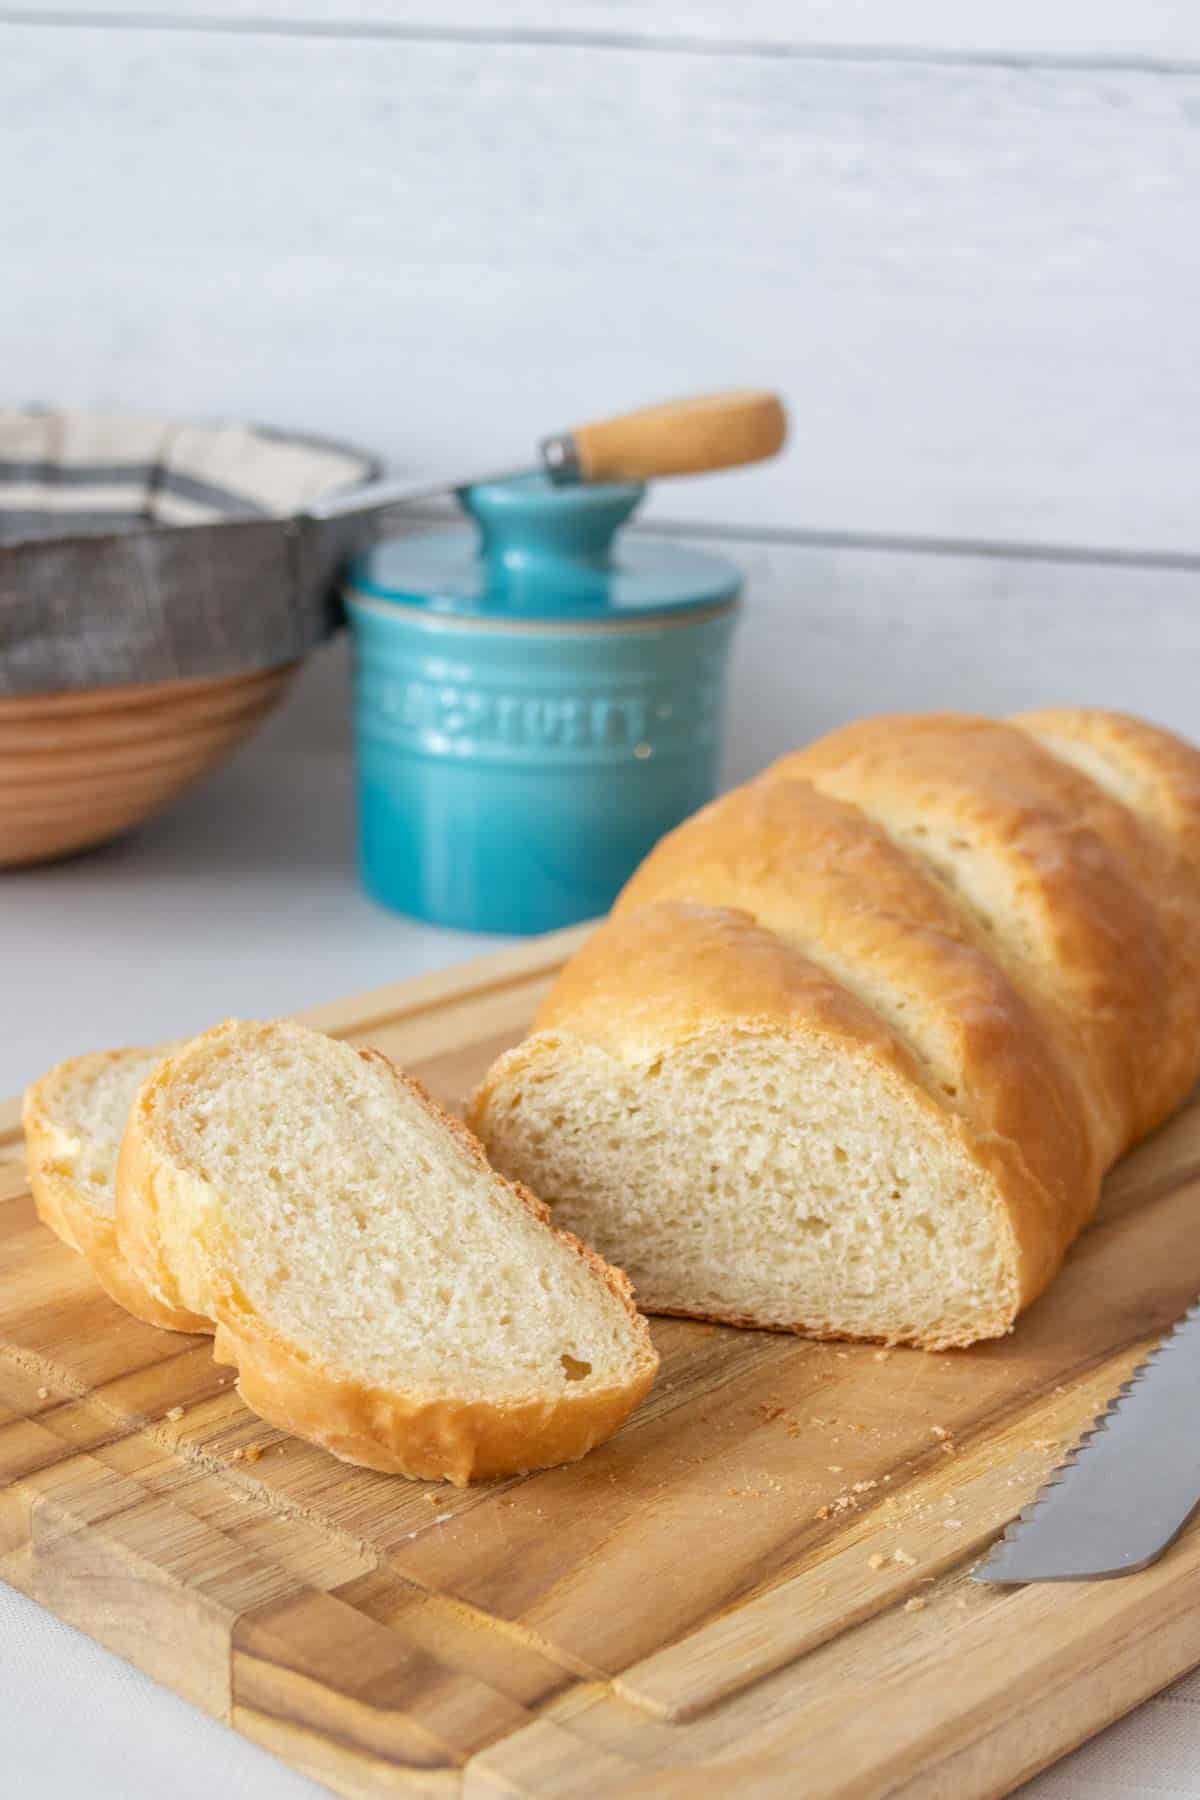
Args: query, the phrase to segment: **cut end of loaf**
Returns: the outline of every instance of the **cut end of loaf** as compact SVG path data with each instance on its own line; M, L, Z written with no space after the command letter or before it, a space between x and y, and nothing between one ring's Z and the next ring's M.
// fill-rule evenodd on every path
M832 1054L819 1038L726 1029L709 1032L662 1056L629 1061L562 1032L542 1032L499 1061L476 1101L474 1121L496 1165L547 1197L555 1218L611 1256L620 1248L642 1309L782 1329L824 1337L864 1338L940 1349L1002 1334L1010 1328L1020 1305L1017 1252L1008 1218L986 1170L961 1145L953 1127L867 1057Z

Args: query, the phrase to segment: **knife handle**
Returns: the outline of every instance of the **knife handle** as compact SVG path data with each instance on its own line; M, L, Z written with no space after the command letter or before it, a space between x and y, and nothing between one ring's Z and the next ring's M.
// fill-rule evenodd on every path
M787 419L780 397L769 391L748 390L711 394L665 403L576 428L543 441L541 448L545 464L555 481L642 481L668 475L691 474L752 463L776 455L786 439Z

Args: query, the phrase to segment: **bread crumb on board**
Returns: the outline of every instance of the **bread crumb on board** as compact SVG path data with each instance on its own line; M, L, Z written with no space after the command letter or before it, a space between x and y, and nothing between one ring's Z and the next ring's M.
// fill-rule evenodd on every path
M868 1565L871 1569L876 1570L883 1568L886 1564L888 1559L886 1555L880 1552L875 1552L868 1559Z
M900 1546L893 1551L893 1560L897 1563L904 1566L915 1566L917 1559Z
M37 1390L37 1397L44 1400L50 1397L50 1389L46 1386L39 1386Z
M925 1609L928 1603L923 1597L915 1596L907 1600L904 1605L904 1611L907 1613L914 1613Z
M169 1408L164 1415L167 1421L177 1422L183 1419L184 1415L184 1408L180 1405L176 1405Z

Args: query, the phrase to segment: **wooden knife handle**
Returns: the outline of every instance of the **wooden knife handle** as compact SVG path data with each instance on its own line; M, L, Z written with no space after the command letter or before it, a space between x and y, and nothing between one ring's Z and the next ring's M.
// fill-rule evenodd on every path
M542 443L542 454L551 473L557 480L610 481L641 481L668 475L690 474L751 463L775 455L784 443L788 423L780 397L769 391L731 391L664 403L608 420L584 425Z

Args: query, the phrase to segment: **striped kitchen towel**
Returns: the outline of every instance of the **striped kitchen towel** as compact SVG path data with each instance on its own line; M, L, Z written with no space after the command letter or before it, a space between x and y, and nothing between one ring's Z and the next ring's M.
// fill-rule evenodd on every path
M99 412L0 409L0 696L229 674L293 661L326 637L338 622L337 577L344 558L371 538L371 523L350 519L320 526L303 518L304 508L318 497L378 474L376 459L355 449L240 424L201 424Z

